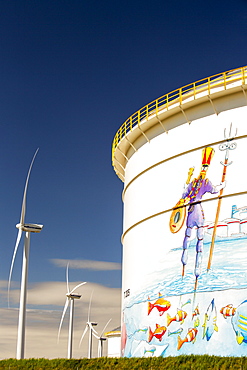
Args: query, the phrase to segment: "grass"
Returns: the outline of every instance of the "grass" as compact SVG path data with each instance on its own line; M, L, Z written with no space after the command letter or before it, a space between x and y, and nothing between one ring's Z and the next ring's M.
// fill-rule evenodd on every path
M69 360L65 359L54 359L50 360L42 358L40 359L30 359L20 360L12 359L0 360L0 370L19 370L23 369L38 370L50 369L67 370L94 370L98 369L107 370L120 370L124 369L135 370L212 370L247 370L247 357L221 357L204 355L200 356L191 355L189 356L182 356L162 358L158 357L148 358L133 358L129 359L125 358L106 358L106 357L94 359L73 359Z

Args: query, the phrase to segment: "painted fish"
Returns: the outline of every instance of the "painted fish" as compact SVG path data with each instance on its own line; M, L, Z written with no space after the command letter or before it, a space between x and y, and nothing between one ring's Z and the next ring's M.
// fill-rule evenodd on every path
M196 316L200 314L198 304L197 306L194 310L192 314L192 319Z
M211 338L214 332L214 331L218 332L218 327L216 323L217 319L217 316L216 307L213 299L210 304L205 314L204 323L202 326L204 328L203 333L203 340L206 336L206 338L208 342Z
M195 329L197 327L199 327L200 323L200 322L199 318L195 318L197 319L194 321L194 325Z
M161 317L171 306L171 303L163 298L161 293L159 293L159 297L153 304L149 301L148 302L148 316L154 308L158 308L156 309L160 312L159 313ZM150 300L149 296L148 299L148 300Z
M236 339L238 344L240 345L244 342L245 343L247 343L247 300L245 300L236 308L236 312L234 316L232 318L232 325L234 330L236 334Z
M183 330L183 328L179 328L178 330L171 332L168 330L168 336L181 334Z
M151 341L153 338L154 337L158 339L160 341L161 341L163 336L166 332L167 328L165 326L161 326L158 324L156 324L156 327L154 331L153 332L149 326L149 329L148 342L152 342Z
M196 339L196 334L197 336L198 330L195 328L190 328L188 331L188 332L185 338L183 339L182 340L180 336L178 336L178 345L177 350L181 350L180 349L184 343L188 342L192 342L194 343Z
M128 334L128 338L130 339L134 338L136 340L144 340L142 339L146 338L146 334L148 330L148 327L144 327L146 328L137 329L132 332ZM133 331L134 327L134 325L132 328Z
M144 357L146 357L153 356L155 351L156 351L156 347L155 346L151 346L149 349L145 349L144 347Z
M181 305L181 308L186 305L189 304L191 304L191 299L188 299L185 303Z
M167 316L167 326L168 326L174 321L183 323L185 318L187 317L187 313L184 311L180 309L177 309L177 314L173 317L171 317L168 313Z
M136 333L141 333L139 332L146 333L148 329L147 327L146 327L144 328L143 328L136 330Z
M232 304L230 304L226 306L221 308L220 312L226 320L227 316L228 317L234 316L236 312L236 308L234 308Z

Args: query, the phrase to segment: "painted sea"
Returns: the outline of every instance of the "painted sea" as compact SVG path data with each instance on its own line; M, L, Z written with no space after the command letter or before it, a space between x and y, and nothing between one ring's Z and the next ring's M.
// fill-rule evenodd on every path
M126 335L123 355L129 357L165 356L185 354L203 354L240 356L247 355L247 235L237 236L238 237L216 238L211 269L207 272L207 263L210 246L209 238L205 238L202 267L202 271L198 281L198 286L195 293L194 288L195 278L194 274L195 252L196 241L192 239L189 249L189 258L183 279L181 275L181 259L182 247L171 249L164 262L165 270L160 269L148 277L149 284L145 284L145 289L131 296L125 304L124 308L123 324L126 330ZM149 314L147 308L150 301L153 308ZM183 320L178 319L182 312L187 317ZM174 318L171 322L167 320L168 316ZM227 312L224 316L221 312ZM171 261L170 265L167 261Z

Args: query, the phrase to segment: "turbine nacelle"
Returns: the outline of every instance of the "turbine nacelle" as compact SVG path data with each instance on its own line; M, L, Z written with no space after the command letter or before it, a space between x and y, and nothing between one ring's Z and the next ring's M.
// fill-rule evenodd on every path
M67 298L72 299L80 299L81 297L81 295L76 293L70 293L66 294Z
M20 230L27 232L33 232L38 233L42 230L43 226L44 225L38 224L25 224L19 223L16 225L16 229L17 228Z
M88 322L89 325L93 326L97 326L99 324L95 322Z

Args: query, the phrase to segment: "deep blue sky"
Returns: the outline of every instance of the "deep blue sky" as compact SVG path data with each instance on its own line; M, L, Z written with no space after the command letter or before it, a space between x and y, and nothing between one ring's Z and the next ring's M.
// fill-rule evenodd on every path
M31 175L28 189L26 222L43 223L44 228L40 235L32 235L29 276L29 282L54 281L64 281L66 269L57 267L49 259L70 259L121 262L122 203L121 198L122 184L111 167L111 144L115 133L125 119L141 107L163 94L189 83L220 72L246 65L247 61L246 39L247 35L247 0L227 1L143 1L60 0L0 1L0 171L1 175L0 190L0 280L7 280L17 232L15 224L19 221L24 185L29 165L36 148L40 148ZM110 287L120 287L121 271L70 270L71 280L83 280L100 283ZM13 280L17 281L20 277L22 240L13 272Z

